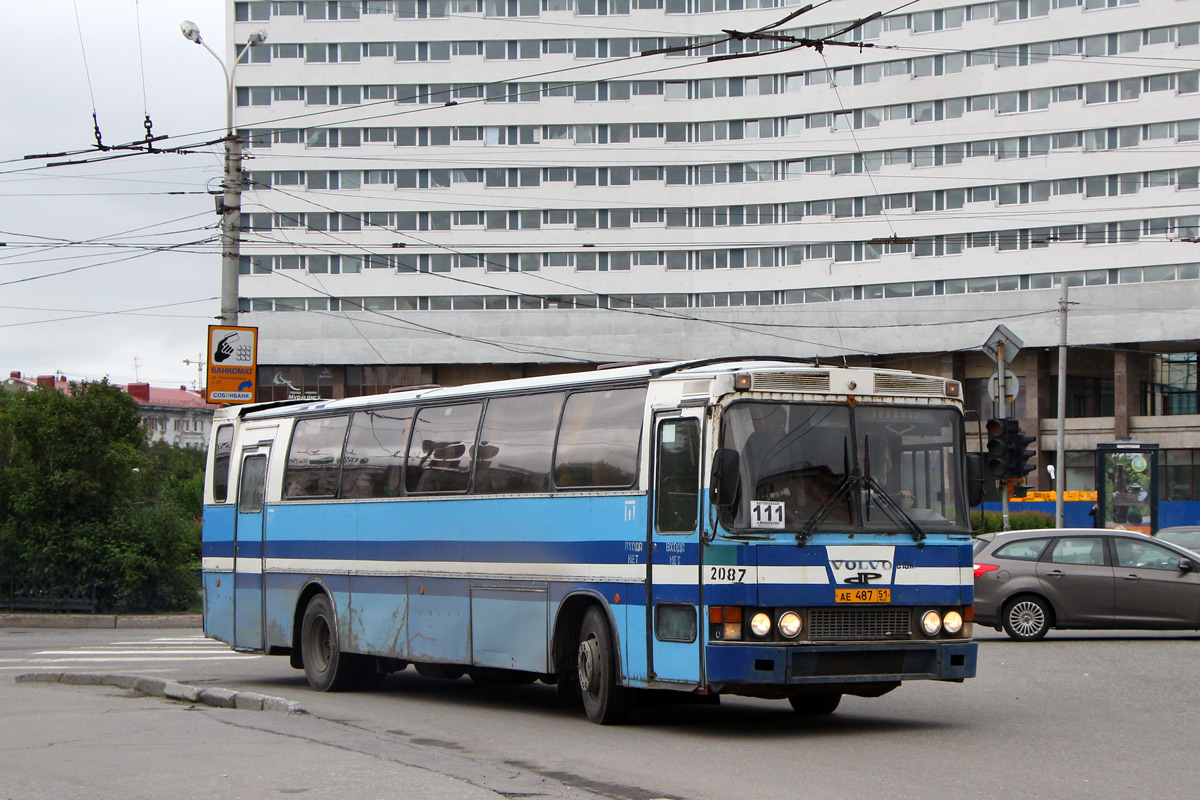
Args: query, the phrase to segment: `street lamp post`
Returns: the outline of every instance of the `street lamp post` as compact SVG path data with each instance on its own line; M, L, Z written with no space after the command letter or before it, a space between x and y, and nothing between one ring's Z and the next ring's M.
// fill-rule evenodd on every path
M233 77L237 67L251 47L264 43L267 37L264 31L258 30L251 33L244 48L236 55L232 69L227 69L223 60L202 40L198 27L192 21L184 21L180 27L183 36L207 50L221 66L226 80L226 116L223 194L219 210L221 217L221 247L222 253L220 321L223 326L234 326L238 325L239 295L240 227L242 179L241 174L242 149L240 139L236 136L233 125L234 97Z

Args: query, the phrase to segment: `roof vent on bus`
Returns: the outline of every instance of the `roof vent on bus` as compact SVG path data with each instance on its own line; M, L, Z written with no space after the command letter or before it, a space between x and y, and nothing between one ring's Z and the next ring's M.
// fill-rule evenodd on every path
M813 392L830 390L830 373L825 371L807 372L758 372L752 373L752 390L757 391L794 392Z
M884 373L875 373L875 388L877 393L886 393L891 392L907 394L938 396L945 395L945 379L906 374Z

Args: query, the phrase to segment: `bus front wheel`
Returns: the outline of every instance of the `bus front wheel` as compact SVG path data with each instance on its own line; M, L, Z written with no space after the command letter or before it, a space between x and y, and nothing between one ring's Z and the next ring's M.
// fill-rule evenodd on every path
M598 724L614 724L626 721L632 709L632 693L627 689L619 685L617 679L617 657L607 620L599 607L594 606L585 613L581 628L577 661L578 687L588 719Z
M318 594L310 600L304 614L301 630L301 646L304 669L309 684L318 691L341 691L352 687L355 682L355 659L353 655L340 652L336 620L330 600L324 594Z

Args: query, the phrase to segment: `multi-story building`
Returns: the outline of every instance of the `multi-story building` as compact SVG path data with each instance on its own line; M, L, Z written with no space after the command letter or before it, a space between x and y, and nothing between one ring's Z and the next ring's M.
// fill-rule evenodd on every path
M153 387L146 383L131 383L124 388L137 401L143 425L150 443L162 441L177 447L207 449L214 409L218 406L207 404L202 393L190 390L183 386L176 389Z
M648 358L697 358L738 353L799 355L902 367L959 377L984 418L994 413L987 388L996 363L979 349L1001 322L1026 343L1013 365L1020 391L1008 414L1040 434L1041 464L1053 457L1061 282L1069 283L1068 488L1090 488L1090 454L1100 441L1130 438L1160 442L1176 499L1200 498L1200 417L1196 416L1200 278L1200 0L922 0L901 4L828 0L806 11L790 0L331 0L327 2L232 2L228 41L243 42L258 27L269 34L236 71L236 123L248 145L241 323L260 327L260 397L302 392L337 397L417 383L457 383Z

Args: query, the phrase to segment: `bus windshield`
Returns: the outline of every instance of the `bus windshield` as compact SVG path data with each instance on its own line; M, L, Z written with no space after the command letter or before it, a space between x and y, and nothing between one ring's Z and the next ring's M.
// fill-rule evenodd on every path
M966 532L970 529L962 476L962 421L956 408L862 405L853 408L842 405L750 401L731 404L722 416L721 447L737 452L737 475L722 474L721 483L737 482L734 502L720 506L720 521L726 529L736 532L795 531L799 533L855 531L911 533L918 540L928 532Z

